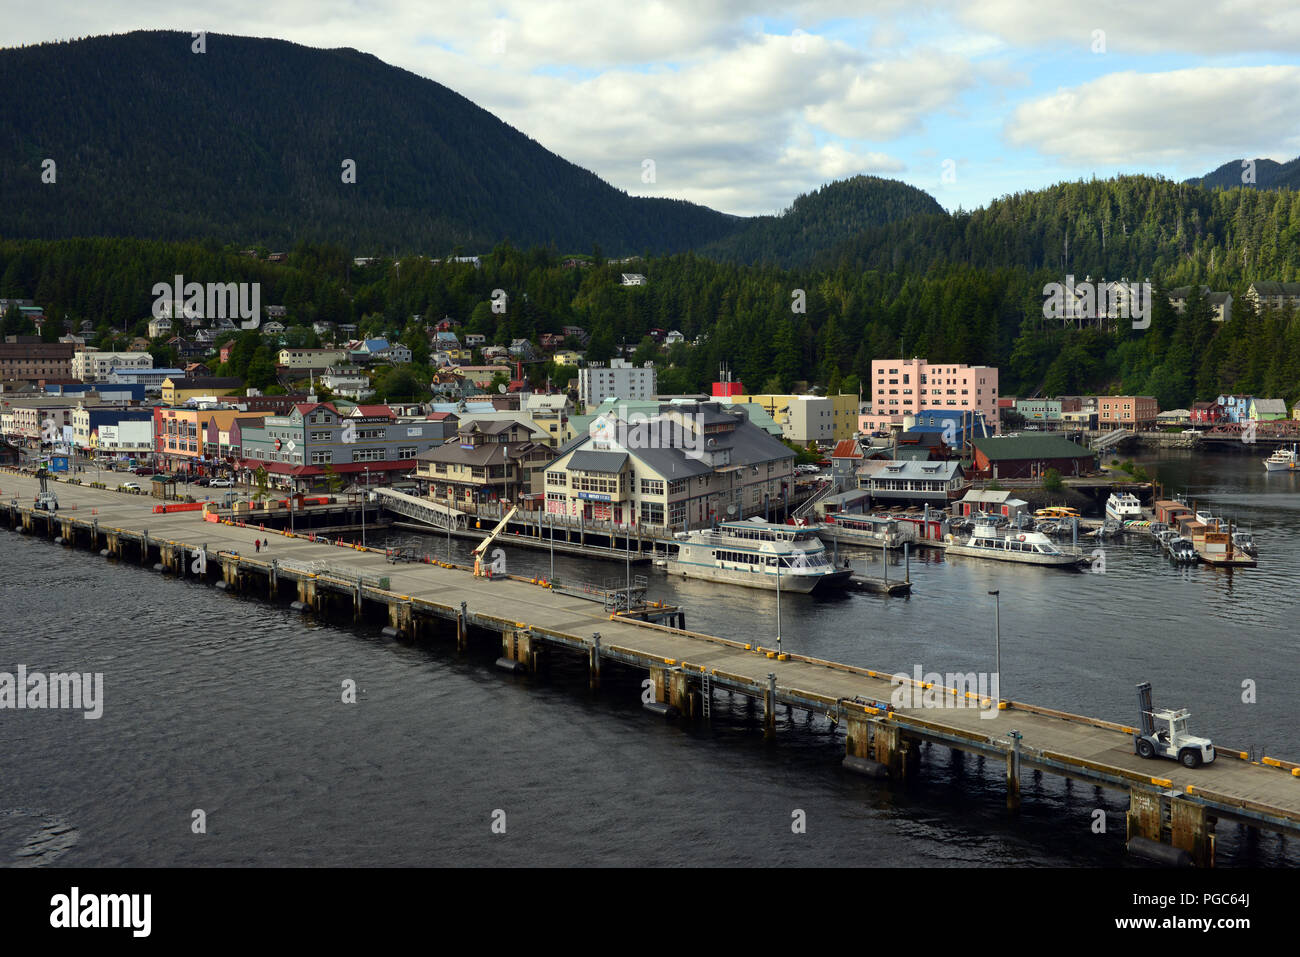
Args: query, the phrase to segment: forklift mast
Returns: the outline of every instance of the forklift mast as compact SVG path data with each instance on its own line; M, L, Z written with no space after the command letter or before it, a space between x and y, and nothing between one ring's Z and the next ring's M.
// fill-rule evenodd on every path
M1152 687L1149 681L1137 684L1137 693L1141 734L1145 736L1151 736L1155 734L1154 720L1152 714Z

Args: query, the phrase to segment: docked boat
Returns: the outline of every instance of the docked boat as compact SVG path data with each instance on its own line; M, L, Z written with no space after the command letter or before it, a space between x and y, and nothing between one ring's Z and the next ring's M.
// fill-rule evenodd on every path
M1143 517L1140 500L1130 492L1115 492L1110 495L1105 505L1105 514L1107 519L1112 519L1120 523L1130 520L1139 520Z
M1258 557L1258 552L1257 547L1250 532L1240 531L1234 531L1232 535L1232 541L1234 546L1253 558Z
M669 560L666 567L669 574L748 587L804 593L827 590L846 585L853 574L850 569L833 567L815 528L776 524L755 517L747 521L722 522L711 528L677 534L678 550L676 557Z
M835 513L827 516L824 524L817 528L818 535L824 541L837 541L844 544L894 548L900 547L906 542L914 540L915 536L907 533L898 520L888 516ZM907 530L913 528L909 523Z
M1300 470L1300 459L1295 446L1288 449L1277 448L1267 459L1263 460L1266 471L1270 472L1288 470L1292 471Z
M1184 564L1195 563L1199 557L1192 541L1182 536L1175 536L1169 540L1165 546L1169 558L1177 563Z
M951 536L945 552L951 554L1030 564L1057 566L1072 566L1087 560L1075 554L1063 551L1041 532L1018 533L1011 529L1005 536L990 525L977 525L968 541L962 542Z

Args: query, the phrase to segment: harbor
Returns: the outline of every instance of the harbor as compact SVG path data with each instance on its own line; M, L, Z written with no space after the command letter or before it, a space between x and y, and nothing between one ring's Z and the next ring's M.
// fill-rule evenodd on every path
M699 721L717 693L737 694L762 707L764 734L774 734L780 711L792 709L820 719L828 715L847 733L845 756L872 761L902 779L918 774L916 744L935 743L1031 768L1133 793L1154 793L1157 817L1164 791L1177 790L1179 815L1204 813L1221 820L1252 821L1251 826L1290 828L1286 797L1297 783L1287 768L1246 759L1197 770L1193 779L1175 765L1154 767L1135 756L1123 724L1110 728L1092 718L1070 717L1064 702L1008 706L991 721L970 713L890 710L888 672L773 647L773 641L727 639L700 629L717 616L694 622L692 632L610 617L600 605L546 588L535 572L488 582L451 563L392 564L385 550L362 551L285 535L271 535L269 557L249 547L261 528L204 521L194 513L156 514L139 499L91 489L59 488L67 498L57 515L11 501L29 502L36 492L33 480L4 474L6 513L33 533L118 555L123 562L180 573L198 550L206 557L207 580L242 594L291 597L313 613L376 621L403 638L496 642L503 658L533 672L555 656L577 656L596 685L605 666L632 667L649 673L658 703ZM666 585L659 597L691 616L708 612L691 598L696 586L671 588ZM1209 821L1179 837L1204 864ZM1008 715L1023 738L1020 758L1009 758L1014 739L1005 737ZM1226 771L1250 790L1237 796L1215 790L1231 784L1216 777ZM805 615L786 641L806 645L812 636ZM1271 780L1281 782L1267 813L1260 796L1274 794ZM1193 804L1211 811L1182 811Z

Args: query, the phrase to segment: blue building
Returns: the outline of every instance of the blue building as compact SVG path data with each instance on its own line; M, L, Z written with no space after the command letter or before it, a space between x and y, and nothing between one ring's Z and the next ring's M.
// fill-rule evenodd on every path
M915 413L915 423L905 431L912 432L938 432L943 434L945 444L952 448L960 448L967 444L968 439L985 438L992 435L984 419L982 412L974 410L928 409Z

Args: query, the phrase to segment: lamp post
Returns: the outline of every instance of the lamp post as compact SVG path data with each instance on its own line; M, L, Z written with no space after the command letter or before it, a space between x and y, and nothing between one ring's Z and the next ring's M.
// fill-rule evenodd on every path
M362 546L365 547L365 515L366 497L368 493L369 480L368 473L368 466L363 466L363 471L365 478L364 486L362 494L361 510L362 526Z
M549 536L550 558L550 581L554 583L554 526L551 514L547 511L547 525Z
M779 553L775 557L777 580L776 596L777 600L777 649L779 655L782 649L782 628L781 605L781 559Z
M1000 590L991 590L987 593L991 595L995 598L995 670L1000 690L1001 685L1000 650Z

